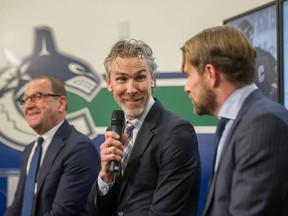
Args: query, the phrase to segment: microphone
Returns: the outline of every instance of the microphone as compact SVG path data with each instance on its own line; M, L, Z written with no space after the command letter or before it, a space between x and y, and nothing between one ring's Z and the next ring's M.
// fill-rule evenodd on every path
M111 123L111 131L113 131L120 135L120 138L117 140L121 140L121 136L123 132L123 127L125 119L124 116L124 112L121 110L115 110L112 112ZM113 172L117 172L119 169L119 162L112 160L110 164L109 170Z

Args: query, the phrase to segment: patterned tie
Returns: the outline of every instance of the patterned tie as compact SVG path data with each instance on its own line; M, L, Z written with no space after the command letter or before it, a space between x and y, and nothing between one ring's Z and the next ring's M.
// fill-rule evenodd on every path
M36 178L37 174L37 170L39 165L39 163L41 156L42 148L42 144L44 140L42 137L38 137L37 144L34 154L32 158L28 174L26 177L25 183L24 194L22 210L22 212L21 216L31 216L33 212L33 207L34 191Z
M125 145L124 143L124 148L122 157L121 166L121 172L123 176L124 172L124 171L128 162L129 157L133 147L133 129L136 127L130 122L128 122L125 129L125 133L127 134L127 139Z
M214 147L214 153L213 162L212 171L212 175L213 177L215 163L216 161L218 146L220 140L226 125L229 120L230 119L224 118L219 118L218 121L218 123L215 136Z

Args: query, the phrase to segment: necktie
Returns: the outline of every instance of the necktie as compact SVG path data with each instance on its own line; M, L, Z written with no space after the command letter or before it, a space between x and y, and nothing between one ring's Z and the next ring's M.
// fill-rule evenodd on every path
M213 162L212 171L212 175L213 177L215 163L216 161L218 146L220 140L226 125L229 120L230 119L224 118L219 118L216 131L214 145L214 153Z
M128 162L129 157L133 147L133 129L136 127L130 122L128 122L125 129L125 133L127 134L127 139L124 145L123 156L122 154L121 168L121 172L123 176L124 172L124 171Z
M24 194L22 210L22 212L21 216L31 216L32 214L34 194L35 183L37 174L37 170L39 165L40 157L41 159L42 144L44 140L42 137L38 137L37 144L34 154L32 158L28 174L26 177L25 183Z
M226 125L229 120L230 119L224 118L220 118L218 121L218 123L215 136L215 149L217 149L218 145L219 142L221 137Z

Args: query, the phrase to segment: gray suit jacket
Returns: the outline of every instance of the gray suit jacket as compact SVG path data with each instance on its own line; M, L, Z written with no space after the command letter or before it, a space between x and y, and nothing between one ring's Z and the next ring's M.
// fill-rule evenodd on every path
M258 90L250 94L244 103L230 131L221 156L218 170L214 175L212 180L210 186L203 215L206 216L251 216L273 216L281 216L288 215L288 111L282 106L269 100Z
M55 215L62 216L66 215L73 216L88 215L86 203L91 188L96 178L100 165L99 155L93 143L90 139L79 132L65 120L54 136L47 151L41 167L39 171L37 192L36 193L36 197L35 216L50 216ZM23 154L20 177L17 189L13 203L7 210L4 216L20 216L21 212L26 174L26 168L29 156L33 147L33 143L26 147Z
M98 195L97 181L94 185L89 196L88 202L90 207L91 215L108 216L114 215L135 216L150 215L165 216L190 216L197 215L197 208L200 185L200 164L197 139L193 126L187 121L164 109L157 99L146 117L135 141L123 178L119 175L116 176L114 185L105 196Z

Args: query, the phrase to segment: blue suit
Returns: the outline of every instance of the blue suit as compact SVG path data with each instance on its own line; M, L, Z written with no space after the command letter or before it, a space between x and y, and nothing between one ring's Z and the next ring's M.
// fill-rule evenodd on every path
M288 130L288 111L282 106L266 98L259 90L256 90L248 96L240 110L239 114L234 122L226 140L219 162L218 170L213 176L209 190L203 215L206 216L253 216L271 216L288 216Z
M67 215L68 216L81 216L88 215L86 203L89 192L96 178L100 165L99 155L92 141L84 135L79 132L65 120L55 134L48 148L41 167L39 171L37 192L36 193L35 216L50 216L54 215L61 216ZM19 181L14 200L11 206L6 210L5 216L20 216L21 212L26 174L26 168L29 156L33 147L33 143L25 148L22 159L21 170Z
M197 211L200 186L200 161L197 138L193 127L189 122L165 109L157 99L147 115L138 133L123 177L119 174L116 176L114 184L105 196L101 196L98 192L98 185L96 181L90 193L88 202L90 207L91 215L108 216L114 215L135 216L149 215L184 216L197 216Z

